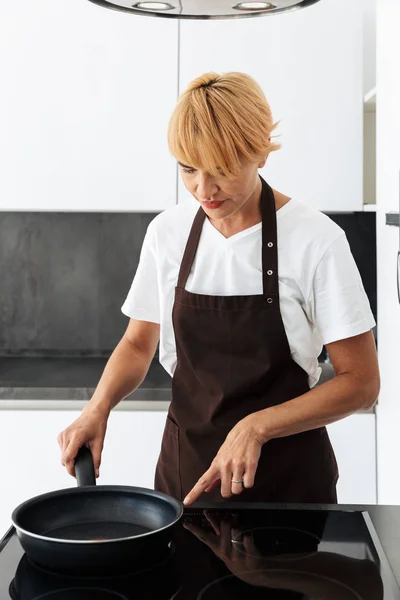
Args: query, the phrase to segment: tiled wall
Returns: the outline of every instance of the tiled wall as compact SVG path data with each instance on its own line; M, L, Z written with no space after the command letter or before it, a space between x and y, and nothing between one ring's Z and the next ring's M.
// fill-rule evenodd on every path
M120 311L135 273L145 232L155 213L7 213L0 213L0 355L87 355L96 356L110 353L118 342L129 320Z

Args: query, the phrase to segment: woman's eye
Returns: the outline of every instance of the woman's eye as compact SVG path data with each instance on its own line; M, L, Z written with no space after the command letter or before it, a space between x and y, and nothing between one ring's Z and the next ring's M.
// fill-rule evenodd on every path
M187 169L184 168L181 170L185 173L191 174L194 173L195 169Z

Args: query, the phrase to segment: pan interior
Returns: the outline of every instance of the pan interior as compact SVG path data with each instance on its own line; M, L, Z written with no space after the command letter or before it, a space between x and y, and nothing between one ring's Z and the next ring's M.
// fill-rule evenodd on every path
M99 487L73 488L40 496L21 505L14 514L14 520L19 527L30 533L63 540L90 541L120 539L150 533L171 525L179 516L176 507L162 498L146 493L139 488Z
M72 598L75 600L117 600L118 598L122 598L122 600L125 600L125 596L122 596L116 592L110 592L103 590L93 589L91 590L86 588L78 589L74 589L73 588L66 590L58 590L45 595L46 596L38 596L36 600L46 597L52 600L72 600Z
M106 522L103 520L99 521L93 521L81 522L71 525L69 524L42 532L47 537L70 540L82 540L101 541L136 536L150 532L152 529L134 523L116 522L112 521Z
M77 600L115 600L120 599L125 600L125 596L123 596L119 593L96 589L86 589L88 588L76 589L72 588L65 590L58 590L45 595L46 596L39 596L35 599L44 598L54 600Z

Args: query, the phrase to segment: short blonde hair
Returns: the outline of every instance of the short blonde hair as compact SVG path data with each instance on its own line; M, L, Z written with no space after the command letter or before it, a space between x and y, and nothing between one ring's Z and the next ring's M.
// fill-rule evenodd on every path
M204 170L215 176L221 175L234 176L238 174L241 168L241 157L254 162L280 148L280 144L270 141L271 133L279 123L274 123L270 107L261 88L251 76L238 72L220 74L209 72L193 80L179 98L169 123L168 134L168 143L170 151L178 161L185 165Z

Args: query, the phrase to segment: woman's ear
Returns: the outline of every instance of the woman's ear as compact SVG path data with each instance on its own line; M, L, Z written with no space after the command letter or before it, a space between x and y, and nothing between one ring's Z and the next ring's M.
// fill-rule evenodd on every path
M258 164L258 168L263 168L265 165L267 160L267 156L266 156L262 158Z

